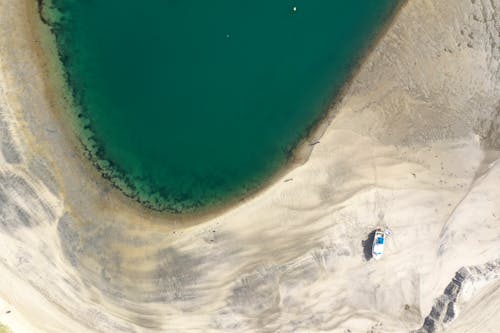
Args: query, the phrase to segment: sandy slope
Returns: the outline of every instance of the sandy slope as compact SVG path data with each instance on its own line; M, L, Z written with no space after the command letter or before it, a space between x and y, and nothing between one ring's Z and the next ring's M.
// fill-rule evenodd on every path
M52 111L60 105L46 79L55 68L43 61L37 29L35 1L0 0L0 299L0 321L18 332L406 332L420 328L428 317L422 332L444 327L449 332L491 332L500 324L497 312L500 269L495 264L500 252L500 149L499 0L410 0L358 73L342 102L334 108L327 129L305 164L298 167L256 197L219 216L195 225L145 212L113 191L76 152L60 124L64 113ZM378 225L390 227L393 232L381 262L365 259L364 239ZM457 282L455 273L466 265L471 273L463 282ZM456 311L448 317L441 313L450 307Z

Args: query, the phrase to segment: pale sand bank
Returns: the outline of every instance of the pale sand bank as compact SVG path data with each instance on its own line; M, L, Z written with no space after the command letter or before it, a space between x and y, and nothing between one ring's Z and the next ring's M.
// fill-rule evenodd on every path
M0 271L0 308L8 307L12 313L0 313L0 320L16 332L345 332L406 332L420 328L432 309L456 308L457 318L435 311L430 319L438 329L444 321L448 332L485 331L499 324L496 312L499 279L495 262L500 256L500 161L499 103L500 99L498 13L500 6L497 1L409 1L361 68L307 162L286 174L283 179L238 207L195 226L185 227L181 222L161 223L161 217L139 210L127 200L120 199L73 150L55 115L45 80L50 65L40 65L41 54L35 54L36 34L31 33L36 12L35 2L2 0L0 4ZM381 262L366 261L361 243L377 225L388 226L393 232ZM444 292L457 272L464 265L477 273L460 287Z

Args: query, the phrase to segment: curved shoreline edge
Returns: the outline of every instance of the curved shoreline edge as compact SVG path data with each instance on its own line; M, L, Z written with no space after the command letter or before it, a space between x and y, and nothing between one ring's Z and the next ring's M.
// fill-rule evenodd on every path
M49 21L43 18L44 0L38 0L38 13L40 20L48 29L40 29L43 36L45 50L50 50L44 60L58 69L54 72L63 77L56 77L52 74L48 74L48 84L55 84L57 93L52 93L51 99L56 100L63 90L63 103L57 102L58 107L54 109L58 117L69 123L68 135L73 136L70 141L78 141L74 148L82 155L82 163L91 163L101 178L110 183L115 190L117 196L123 196L122 200L132 200L140 206L157 214L165 216L166 220L171 220L181 216L183 220L197 221L222 214L255 197L284 178L290 171L306 162L315 144L318 144L323 132L334 117L336 106L342 99L353 79L365 60L392 24L397 14L408 0L398 0L387 16L386 20L373 34L358 57L352 60L352 68L345 81L337 91L333 92L329 105L313 123L306 129L305 133L287 153L288 157L284 164L252 188L244 190L244 194L227 195L224 201L201 208L194 208L187 211L174 211L167 208L162 209L154 206L146 200L142 200L136 192L125 180L126 174L119 170L119 166L103 167L103 165L109 165L110 161L100 159L94 150L101 145L90 137L80 133L84 130L79 118L80 111L71 110L80 108L74 100L74 95L63 65L61 61L61 55L57 49L56 38Z
M45 73L58 70L50 64L39 64L44 54L32 44L43 45L27 18L37 18L36 1L0 1L0 225L0 321L16 333L123 332L281 332L312 331L438 332L444 327L450 332L492 330L498 328L500 299L497 295L500 282L498 274L483 276L483 270L475 270L480 283L460 294L450 307L461 309L449 323L438 310L433 326L422 324L434 306L440 310L451 291L446 289L460 267L488 267L498 259L500 226L500 98L498 12L488 1L452 0L408 2L361 66L317 144L307 157L307 162L288 172L289 182L278 182L235 208L197 221L177 217L167 223L165 216L145 210L128 199L120 197L76 151L62 119L52 109L60 101L50 99ZM362 241L378 226L389 227L393 232L382 259L376 262L365 259Z

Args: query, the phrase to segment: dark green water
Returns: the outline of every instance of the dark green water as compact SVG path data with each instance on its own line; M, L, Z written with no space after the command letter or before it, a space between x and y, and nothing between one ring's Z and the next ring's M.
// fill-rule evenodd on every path
M76 103L82 138L91 158L101 172L124 192L151 208L176 212L185 212L208 207L243 196L261 185L286 164L292 149L322 115L381 26L397 4L398 0L309 0L305 1L263 0L244 1L230 0L199 1L189 0L53 0L44 4L44 18L50 21L57 38L59 50Z

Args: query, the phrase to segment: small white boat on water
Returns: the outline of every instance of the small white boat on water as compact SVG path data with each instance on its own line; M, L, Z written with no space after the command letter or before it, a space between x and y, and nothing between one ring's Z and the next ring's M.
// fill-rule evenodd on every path
M372 256L375 260L379 260L383 254L385 241L386 234L383 230L379 228L375 232L372 249Z

